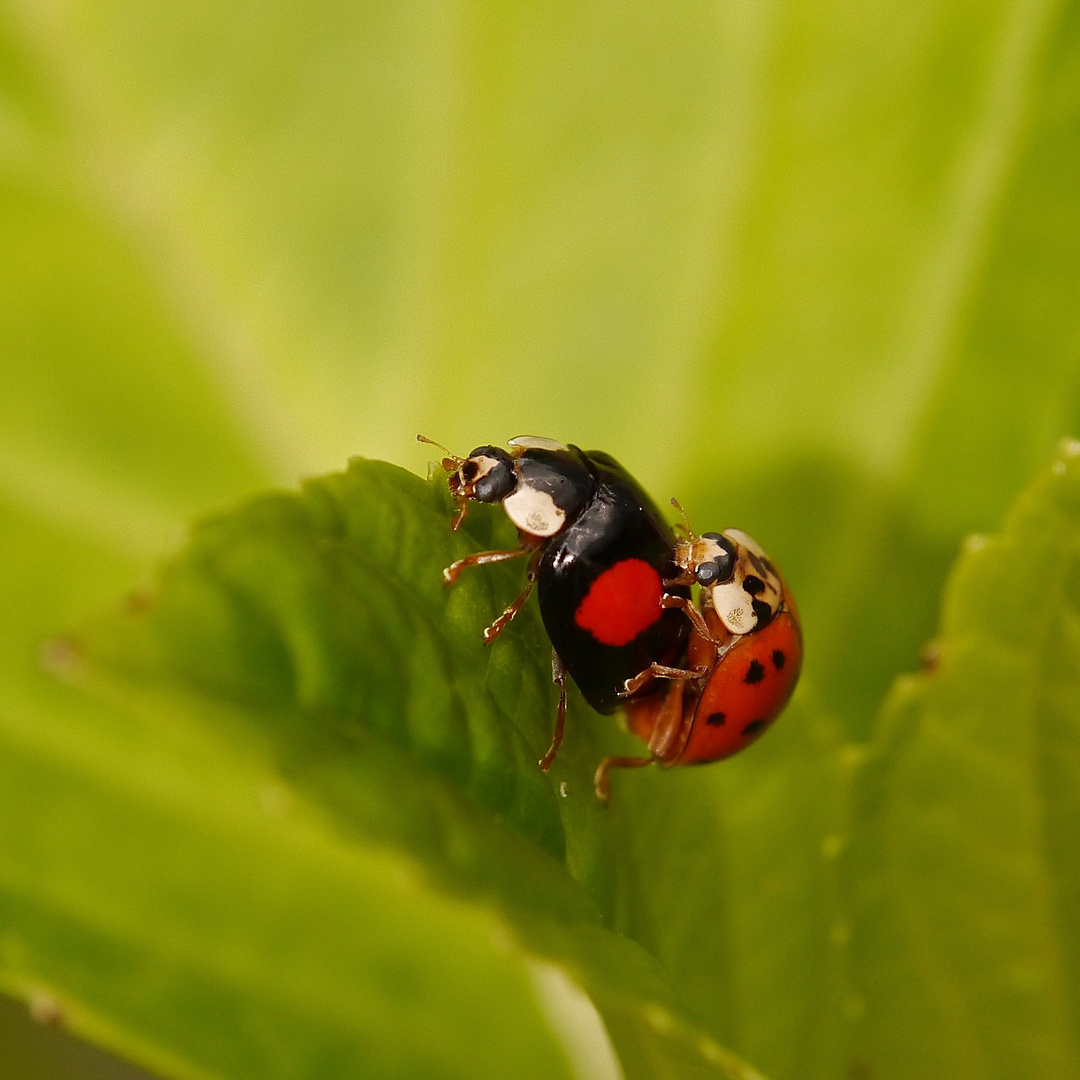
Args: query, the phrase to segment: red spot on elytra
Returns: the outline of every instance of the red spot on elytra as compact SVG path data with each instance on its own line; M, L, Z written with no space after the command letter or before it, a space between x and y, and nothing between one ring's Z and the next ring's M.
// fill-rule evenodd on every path
M658 571L641 559L626 559L616 564L597 577L575 614L575 623L605 645L620 646L627 644L655 622L663 612L661 604L663 585Z

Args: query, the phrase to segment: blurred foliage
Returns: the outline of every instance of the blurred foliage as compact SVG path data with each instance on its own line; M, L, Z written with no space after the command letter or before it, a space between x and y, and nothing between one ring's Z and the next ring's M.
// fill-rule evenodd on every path
M96 1048L34 1020L26 1010L10 999L0 998L0 1030L3 1034L3 1062L6 1076L36 1080L148 1080L147 1074L132 1066L120 1063Z
M1080 13L1074 3L716 4L443 5L11 3L0 10L0 980L11 994L54 996L69 1026L169 1075L418 1075L566 1075L565 1054L535 998L528 954L558 959L594 994L629 1076L716 1074L729 1046L774 1078L1077 1076L1076 805L1075 478L1040 478L994 542L965 556L947 591L939 673L889 690L935 632L946 573L968 533L996 531L1017 494L1079 425ZM661 498L677 493L699 528L744 526L768 546L799 596L809 650L802 687L784 722L752 752L718 768L632 777L608 818L580 800L558 801L529 763L550 715L541 638L530 617L490 656L472 645L474 623L512 588L509 571L437 597L426 578L451 543L418 485L386 480L383 494L340 491L371 467L210 521L163 581L164 597L210 543L263 607L204 589L180 613L206 632L169 640L160 627L90 634L112 674L75 671L61 649L48 659L83 688L59 684L37 662L45 643L147 578L192 516L365 454L424 469L417 429L460 449L529 432L609 449ZM331 553L270 518L263 549L239 526L266 507L303 507L330 492L360 517L352 606L319 606ZM239 610L245 661L304 657L311 682L260 682L213 650ZM573 785L615 728L578 708L565 769ZM341 698L348 641L371 648L367 697ZM387 544L401 527L418 580L387 578ZM396 709L423 707L404 744L387 738ZM443 745L463 723L480 742ZM508 707L516 678L537 696Z

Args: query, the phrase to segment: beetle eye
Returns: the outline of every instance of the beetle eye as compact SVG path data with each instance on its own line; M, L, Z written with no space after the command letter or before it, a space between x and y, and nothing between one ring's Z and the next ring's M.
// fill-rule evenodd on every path
M735 557L734 552L729 550L725 540L721 553L714 558L700 564L696 571L696 578L699 584L705 586L717 585L729 581L733 575L735 564Z
M703 534L702 540L711 540L715 546L720 549L718 554L698 566L696 573L697 582L702 585L716 585L730 581L734 573L736 561L736 546L726 537L718 533Z
M719 579L720 568L715 561L709 560L698 565L695 576L699 585L708 586L715 584Z
M725 545L723 552L713 560L714 564L717 568L718 582L725 582L731 579L734 572L736 559L734 550L728 550L728 545Z
M479 470L477 463L473 460L469 459L461 467L461 472L462 480L466 483L472 482L475 478Z

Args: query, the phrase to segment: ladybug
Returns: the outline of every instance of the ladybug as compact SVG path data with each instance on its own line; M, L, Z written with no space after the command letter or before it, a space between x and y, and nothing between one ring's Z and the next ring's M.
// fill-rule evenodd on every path
M606 803L610 796L608 772L614 767L631 768L649 765L701 764L725 759L750 745L770 726L790 699L801 669L803 650L798 614L784 581L759 545L743 531L733 529L696 536L687 528L689 539L676 545L676 561L681 571L674 583L701 585L701 609L686 610L694 627L687 650L685 668L668 668L657 663L630 683L627 690L638 695L626 702L630 730L648 742L649 756L604 758L595 775L596 795ZM671 679L665 694L643 695L640 691L654 679Z
M451 528L459 528L471 501L501 504L518 531L521 545L515 550L472 553L443 570L445 583L451 586L465 568L529 556L524 590L484 632L484 643L491 644L524 605L536 585L543 622L553 647L553 678L561 689L553 743L539 765L545 771L553 764L562 736L566 707L565 675L570 675L589 704L600 713L613 713L635 694L656 690L639 677L682 658L693 625L679 611L691 606L689 582L673 579L686 572L675 560L676 540L664 517L634 478L612 456L539 438L521 437L509 441L509 450L483 445L462 459L448 452L443 460L455 509Z

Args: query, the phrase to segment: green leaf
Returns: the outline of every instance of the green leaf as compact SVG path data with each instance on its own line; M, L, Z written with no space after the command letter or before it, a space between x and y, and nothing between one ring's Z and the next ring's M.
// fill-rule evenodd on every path
M747 87L767 86L748 121L751 177L729 245L730 273L716 283L716 317L694 385L698 405L682 440L681 498L697 522L738 523L764 542L796 590L810 647L805 671L853 739L867 740L878 705L898 672L917 666L919 648L934 632L941 587L963 536L997 528L1007 507L1062 436L1080 430L1080 337L1072 298L1080 287L1078 202L1068 179L1080 165L1077 46L1080 24L1073 6L1044 3L942 4L899 9L785 5L756 15L768 52L757 52ZM739 439L723 437L731 423L757 419Z
M165 569L158 588L69 642L53 661L97 694L140 714L175 762L182 743L199 744L201 770L225 773L254 761L283 820L306 817L320 841L359 857L373 843L418 858L428 881L501 917L526 949L565 965L593 995L630 1076L751 1075L722 1044L733 1043L784 1076L835 1075L839 1066L897 1078L918 1074L984 1077L1080 1075L1073 1007L1080 954L1070 918L1080 879L1073 857L1080 722L1074 676L1080 669L1080 445L1069 443L1064 456L1012 512L1001 537L971 543L952 579L933 672L900 683L870 752L843 744L820 702L805 690L761 749L720 769L620 776L614 807L603 811L591 794L590 775L602 748L618 745L611 723L575 703L565 749L549 778L534 766L549 737L554 704L535 611L530 606L489 652L479 632L516 588L512 568L477 573L444 591L439 569L466 550L511 541L503 515L475 508L462 535L449 533L446 491L381 463L356 461L346 473L307 482L302 493L271 496L198 526L189 549ZM266 884L233 876L229 891L201 889L181 901L206 906L215 937L201 945L209 958L232 905ZM321 856L304 865L303 904L313 906L329 886ZM317 1043L327 1033L299 1030L287 1013L275 1029ZM264 919L276 931L282 894L273 892ZM207 859L199 836L186 838L188 859ZM184 856L184 837L166 838L174 864ZM132 888L115 867L105 867L122 895ZM14 770L45 789L27 763ZM135 1013L124 1021L137 1031L148 1017ZM150 775L170 772L155 759Z
M589 899L657 957L721 1044L734 1046L778 1079L858 1071L838 1047L864 993L846 987L844 938L853 931L835 876L846 805L842 780L873 733L879 702L935 629L941 587L964 534L995 529L1022 483L1080 421L1077 315L1078 20L1074 6L1038 2L882 6L590 3L538 10L503 5L163 4L113 1L4 6L0 29L0 725L58 743L87 738L80 699L51 688L32 664L44 640L139 581L189 516L279 480L331 469L357 450L420 468L426 454L410 441L420 429L460 449L530 430L612 450L660 497L678 493L698 527L749 527L783 567L800 601L809 646L802 693L782 725L756 751L717 770L637 778L617 846L649 886L610 885L587 857ZM349 818L348 780L303 775L307 801L334 795L333 821ZM125 751L103 738L92 757L119 777ZM605 1011L616 1042L641 1035ZM496 796L472 773L469 799Z
M858 776L851 813L851 849L845 857L855 1053L873 1077L935 1076L1064 1078L1080 1075L1080 940L1076 916L1080 867L1075 840L1080 810L1080 443L1067 442L1058 463L1016 504L999 536L973 538L950 580L932 670L900 681L884 710L880 737Z
M611 722L575 706L564 752L549 776L536 767L549 739L556 701L537 616L531 608L488 652L480 637L513 573L481 574L451 591L442 587L441 567L509 522L501 512L474 512L463 536L450 533L446 492L391 466L357 460L347 473L307 482L302 493L269 496L197 526L188 550L166 567L154 592L130 597L124 610L78 636L53 644L47 658L55 671L92 691L107 707L79 714L80 749L9 746L4 789L10 802L4 876L14 952L6 964L50 982L75 966L65 983L76 1002L96 1001L116 1030L73 1006L75 1025L172 1074L268 1075L334 1072L351 1052L372 1060L372 1075L490 1073L527 1026L530 1011L509 979L515 964L477 943L497 911L526 949L562 963L593 993L633 1076L752 1076L718 1041L718 1015L685 995L648 948L651 927L643 912L650 868L627 857L627 814L598 804L590 780ZM465 912L388 867L371 843L420 860L427 879L479 905ZM468 1047L478 1016L502 1017L504 1043L487 1034L482 1057ZM537 1075L554 1075L553 1049L516 1047ZM199 1012L211 1003L233 1019L226 1048ZM407 1038L414 1023L431 1030L431 1047L420 1054ZM123 837L107 858L92 842L95 836ZM506 1004L498 1015L480 1003L491 994ZM56 827L75 816L80 828Z
M814 641L807 669L851 734L866 739L880 699L932 631L942 581L965 532L993 529L1026 477L1080 421L1074 312L1080 227L1070 184L1077 145L1075 16L1051 3L931 4L909 12L810 6L620 5L617 16L600 2L544 15L482 2L454 11L423 5L252 4L134 5L18 7L10 14L6 165L13 178L14 235L47 238L57 273L25 275L25 244L8 254L11 285L72 324L61 339L48 318L13 319L9 431L33 429L32 448L0 455L20 493L141 539L164 535L174 518L250 490L268 473L291 480L363 452L420 468L425 456L410 440L419 429L461 448L529 430L612 450L659 495L676 493L705 526L738 524L753 530L788 570ZM860 635L847 632L871 603L879 615Z
M362 1062L368 1076L496 1076L509 1059L535 1077L570 1075L536 1003L528 971L496 919L431 893L408 863L344 842L283 786L277 771L252 747L226 739L228 715L199 718L180 701L140 698L117 691L98 703L44 675L31 650L50 628L120 590L133 573L130 561L94 549L5 505L0 516L0 580L7 613L19 616L0 633L4 677L0 703L0 988L32 1002L44 1002L64 1026L170 1077L348 1076ZM44 657L58 671L71 654L53 647Z

